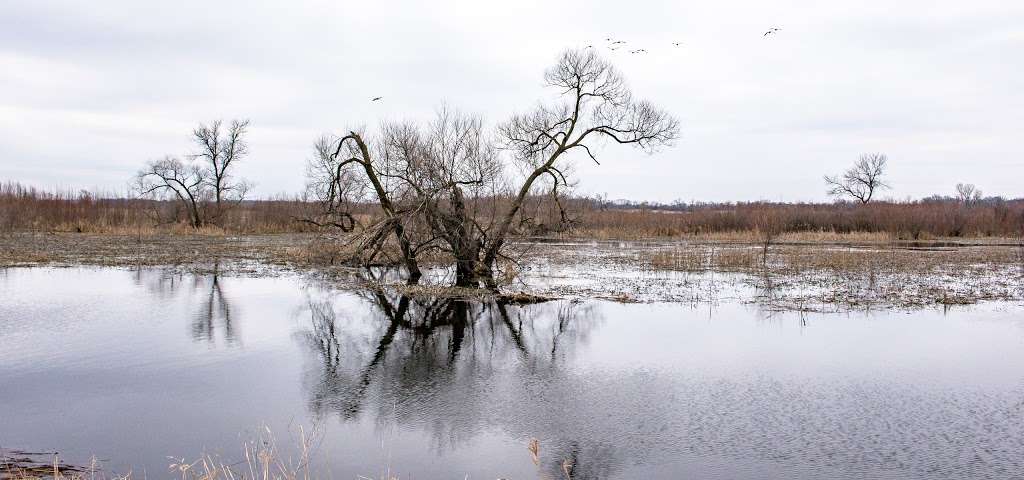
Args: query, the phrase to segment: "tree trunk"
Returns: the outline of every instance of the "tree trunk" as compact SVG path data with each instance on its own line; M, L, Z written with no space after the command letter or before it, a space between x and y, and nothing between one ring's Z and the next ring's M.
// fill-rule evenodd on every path
M457 258L456 263L456 275L455 286L460 287L466 287L470 288L479 286L479 280L476 274L476 262L472 259L467 259Z
M460 287L473 288L484 287L491 290L497 290L497 284L494 278L493 271L479 257L479 249L475 256L463 258L457 258L456 263L456 273L455 286Z
M187 207L189 207L190 223L193 228L197 230L203 226L203 219L200 213L198 205L193 203Z
M403 262L408 272L409 277L407 281L410 284L417 284L422 275L416 257L415 252L404 228L401 217L397 214L387 191L381 182L372 164L369 150L361 137L352 131L348 137L354 140L362 155L362 161L359 162L363 167L367 177L376 192L380 206L387 216L394 224L393 230L398 241L403 258ZM338 148L340 152L344 138L339 143ZM340 164L338 168L339 176L341 169Z
M481 247L478 240L472 236L472 223L467 213L463 194L459 186L454 186L451 191L449 198L452 209L452 215L443 221L447 230L446 236L454 257L456 270L456 280L455 285L461 287L477 287L480 283L479 269Z
M396 221L394 228L395 234L398 239L404 262L408 275L407 283L411 285L417 284L422 276L422 273L418 266L416 258L407 235L401 222Z

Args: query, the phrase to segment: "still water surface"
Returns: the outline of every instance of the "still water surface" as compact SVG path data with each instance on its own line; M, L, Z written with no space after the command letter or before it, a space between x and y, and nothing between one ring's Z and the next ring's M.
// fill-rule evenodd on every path
M628 304L560 301L528 306L413 300L400 297L339 291L302 278L244 278L174 274L155 269L11 269L0 273L0 448L58 451L72 462L98 456L110 470L168 479L168 456L194 458L205 451L233 460L265 424L282 444L292 444L299 426L319 431L315 469L334 478L378 477L387 470L401 478L564 478L562 463L572 463L572 478L993 478L1024 478L1024 308L996 303L952 311L880 312L845 314L767 314L747 305ZM531 437L540 441L540 466L534 465L526 448Z

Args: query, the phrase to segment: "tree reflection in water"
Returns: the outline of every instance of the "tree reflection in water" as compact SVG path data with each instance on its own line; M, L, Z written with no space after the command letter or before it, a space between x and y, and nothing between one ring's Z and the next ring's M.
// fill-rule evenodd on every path
M238 338L232 318L232 306L230 300L225 294L220 280L219 263L215 263L210 274L195 277L197 285L206 284L207 293L204 297L201 305L193 317L192 330L192 338L198 341L202 340L211 343L215 343L218 329L223 332L223 337L228 345L236 345Z
M233 320L233 307L229 297L225 293L220 271L220 263L214 263L210 271L204 274L188 274L170 269L138 266L134 272L133 279L135 284L144 288L152 295L163 300L169 300L179 295L185 295L199 300L200 304L192 315L192 322L190 326L190 334L193 340L216 343L218 338L223 338L227 345L232 346L238 343L237 321Z
M356 421L367 414L380 424L396 423L429 432L438 448L466 442L485 430L497 428L527 440L532 437L542 438L543 474L562 479L567 471L574 478L598 478L606 476L613 462L610 447L593 438L570 438L576 433L555 427L540 417L525 424L519 408L530 402L528 388L540 388L551 382L570 382L565 369L577 346L586 345L591 330L602 323L595 305L560 301L529 305L516 305L493 300L424 299L364 291L352 312L339 308L345 303L329 297L308 299L309 326L297 335L312 350L316 364L308 370L305 382L310 411L320 420L335 414L344 421Z

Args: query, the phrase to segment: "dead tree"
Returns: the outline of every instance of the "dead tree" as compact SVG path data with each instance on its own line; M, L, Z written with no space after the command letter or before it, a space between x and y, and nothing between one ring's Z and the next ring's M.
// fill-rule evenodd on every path
M206 181L212 193L213 201L213 209L211 213L211 221L221 217L228 209L244 200L250 186L244 179L236 180L232 177L233 165L249 153L248 145L245 139L250 120L232 120L226 131L222 131L222 121L216 120L207 125L201 124L193 130L193 140L199 147L199 151L192 156L193 160L197 161L203 165L207 172Z
M185 164L176 158L168 156L162 159L149 162L146 167L137 173L134 187L139 196L160 199L173 199L178 201L186 212L190 226L197 229L203 226L205 222L205 204L210 194L208 187L206 171L197 165L193 164Z
M870 154L863 154L855 165L839 176L825 176L824 180L829 187L828 194L837 197L849 197L863 204L867 204L878 190L890 188L888 184L881 180L887 164L887 156L878 152Z

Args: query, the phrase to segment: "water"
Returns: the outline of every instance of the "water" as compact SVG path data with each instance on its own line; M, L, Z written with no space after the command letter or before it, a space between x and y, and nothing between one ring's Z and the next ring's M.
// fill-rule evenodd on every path
M170 479L168 456L193 459L204 452L239 460L242 446L267 426L281 446L295 445L299 426L317 431L315 469L334 478L379 477L387 471L402 478L564 478L562 464L571 464L572 478L936 478L1023 478L1024 469L1024 318L1021 306L996 303L955 310L893 311L846 314L769 314L739 303L703 305L554 302L527 306L411 300L392 295L338 291L302 278L246 278L175 274L153 269L10 269L0 274L0 448L60 451L63 458L83 462L95 454L109 470ZM540 464L535 466L526 447L532 437L540 441Z

